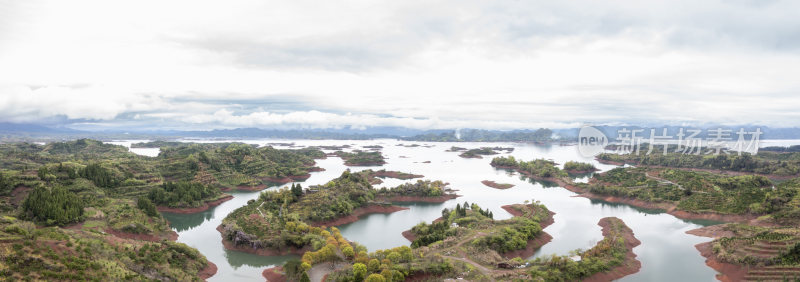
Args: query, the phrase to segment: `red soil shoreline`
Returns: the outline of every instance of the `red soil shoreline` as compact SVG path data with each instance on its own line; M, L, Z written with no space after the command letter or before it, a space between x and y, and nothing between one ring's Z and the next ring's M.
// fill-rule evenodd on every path
M287 280L286 276L282 273L283 271L283 267L281 266L276 266L274 267L268 268L263 271L262 275L267 281L272 282L283 282L287 281Z
M636 259L637 255L633 252L633 248L641 244L639 240L635 238L632 230L626 225L624 234L622 235L624 239L627 250L625 258L622 264L608 271L596 273L582 280L585 281L612 281L639 272L641 268L641 262ZM607 217L601 219L597 224L602 227L602 233L604 237L608 237L611 231L610 222L611 218Z
M712 242L706 242L695 245L695 247L706 260L706 265L720 273L715 276L720 281L726 282L733 281L742 281L748 270L742 266L723 262L717 260L712 250Z
M744 266L723 262L717 259L712 248L713 240L695 245L695 247L706 260L705 261L706 265L719 272L716 276L717 280L725 282L732 281L742 281L749 270ZM708 226L686 231L687 234L715 239L723 237L729 237L734 236L733 232L725 230L723 225L715 225L713 226Z
M218 270L218 268L213 262L209 261L207 261L207 266L198 272L198 276L205 281L206 280L216 274Z
M404 231L401 233L403 237L407 239L408 241L412 242L417 239L416 238L416 237L413 233L411 229Z
M486 180L484 180L480 182L486 186L497 189L509 189L515 186L515 185L512 184L498 183L494 181Z
M404 231L400 234L404 235L402 236L411 242L413 242L416 238L411 229ZM438 219L433 220L433 223L435 223L443 220L443 217L436 218Z
M159 212L166 212L184 214L188 214L200 212L205 211L211 208L234 198L232 195L227 195L222 198L215 200L205 202L202 206L198 207L190 208L175 208L160 206L156 207Z

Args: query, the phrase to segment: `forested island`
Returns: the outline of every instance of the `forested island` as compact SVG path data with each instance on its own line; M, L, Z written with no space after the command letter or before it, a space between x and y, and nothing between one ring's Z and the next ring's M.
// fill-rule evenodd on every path
M365 151L355 150L351 152L338 151L333 154L339 157L345 161L345 165L350 166L378 166L382 165L386 163L384 158L382 154L378 151Z
M294 185L290 188L264 192L255 200L229 214L218 229L223 235L223 239L228 248L263 254L277 254L294 253L301 254L308 250L317 250L326 241L325 230L320 226L334 226L356 221L360 215L372 213L388 213L406 209L401 207L391 205L391 202L412 201L430 201L443 202L457 196L447 192L444 182L438 181L419 181L400 185L390 189L385 188L377 189L373 188L370 179L375 176L373 171L351 172L347 170L339 177L323 185L309 187L305 189Z
M459 154L460 157L465 158L482 158L482 155L492 155L499 154L499 153L488 147L481 147L483 148L470 149L463 152L463 153Z

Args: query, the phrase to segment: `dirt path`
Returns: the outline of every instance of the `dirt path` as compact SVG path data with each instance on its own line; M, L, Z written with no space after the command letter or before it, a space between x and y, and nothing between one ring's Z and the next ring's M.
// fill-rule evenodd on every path
M466 253L461 247L465 243L470 242L481 236L485 236L489 234L482 232L478 232L470 237L466 239L462 240L457 243L452 247L446 250L454 250L459 253L460 257L456 257L452 256L444 255L439 252L442 257L445 257L463 262L471 265L479 271L486 277L491 281L497 281L492 277L496 274L501 274L515 271L514 270L498 269L492 269L485 267L485 266L470 259Z
M338 263L324 262L326 263L316 264L312 268L308 270L310 281L314 282L318 282L322 281L327 275L339 269L341 269L348 265L344 263Z
M663 184L668 184L677 186L680 190L685 190L682 185L678 184L668 180L655 176L650 175L649 172L645 171L645 176L652 179L656 180Z
M492 273L493 271L467 258L462 258L450 256L442 255L442 257L444 257L464 262L473 266L477 269L485 276L491 281L495 281L493 277L492 278Z

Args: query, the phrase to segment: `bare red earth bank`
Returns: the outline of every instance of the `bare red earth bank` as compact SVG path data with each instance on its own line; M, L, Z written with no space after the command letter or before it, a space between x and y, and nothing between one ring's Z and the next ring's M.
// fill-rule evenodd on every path
M277 267L273 267L265 269L262 273L262 275L267 281L272 282L283 282L287 281L286 277L283 273L283 267L281 266L275 266Z
M207 266L198 273L198 275L201 279L205 280L211 277L216 274L218 269L216 265L210 261L207 261Z
M623 237L627 250L623 264L605 272L597 273L584 279L583 281L612 281L638 272L641 267L641 262L636 259L636 254L631 250L642 243L639 240L635 238L633 232L629 227L625 226L625 232L623 233ZM604 237L609 236L611 231L610 222L611 218L604 218L599 221L598 225L602 227L602 233Z
M716 275L717 279L724 282L731 281L742 281L747 273L748 270L742 266L723 262L716 259L716 257L712 249L712 242L706 242L695 245L695 247L706 260L705 264L720 273ZM723 225L714 225L686 231L688 232L685 233L697 236L713 238L730 237L735 235L733 232L725 230Z

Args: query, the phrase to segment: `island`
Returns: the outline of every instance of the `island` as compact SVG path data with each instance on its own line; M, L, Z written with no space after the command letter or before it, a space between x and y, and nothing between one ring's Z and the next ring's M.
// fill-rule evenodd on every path
M382 178L392 178L404 180L412 179L417 178L423 178L424 176L422 175L407 173L396 171L388 171L384 169L375 171L369 170L370 182L374 185L383 183Z
M482 158L482 155L491 155L500 154L491 148L487 147L483 147L481 148L471 149L467 150L460 154L459 155L460 157L465 158Z
M351 152L338 151L333 154L339 157L345 161L345 165L350 166L380 166L386 163L384 158L380 151L367 151L355 150Z
M247 205L232 211L217 229L223 234L223 242L226 248L264 255L293 254L301 254L318 249L323 246L330 234L324 227L335 226L357 221L359 216L374 213L390 213L407 209L402 207L392 205L390 201L445 201L457 196L445 192L445 184L440 181L420 181L404 184L391 189L375 189L369 181L374 171L351 172L347 169L342 175L323 185L313 186L303 189L298 185L274 191L263 192L257 200L250 201Z
M315 159L325 158L325 153L315 148L289 149L275 149L269 146L261 147L239 143L207 143L157 142L152 145L162 145L160 153L156 159L150 161L154 167L146 172L152 172L141 176L142 181L151 182L169 181L176 182L183 181L196 182L217 187L223 190L236 189L250 191L255 191L263 189L274 183L286 183L309 178L309 172L320 170L315 165ZM150 146L150 143L140 143L141 146Z
M484 180L480 182L486 186L497 189L508 189L513 187L516 185L504 183L498 183L494 181L486 180Z

